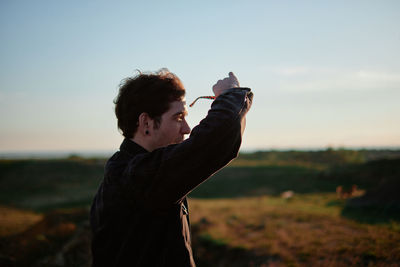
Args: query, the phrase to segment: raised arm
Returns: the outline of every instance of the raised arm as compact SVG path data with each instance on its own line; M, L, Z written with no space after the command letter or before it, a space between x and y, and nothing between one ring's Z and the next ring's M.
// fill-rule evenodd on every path
M213 90L217 97L214 101L206 117L192 131L190 137L181 143L157 149L149 153L142 154L132 161L126 174L134 181L142 181L139 186L132 185L133 193L152 205L176 203L180 201L197 186L236 157L240 148L245 122L245 116L251 105L253 95L249 88L240 88L235 76L231 72L228 78L218 81ZM234 87L227 90L227 86Z

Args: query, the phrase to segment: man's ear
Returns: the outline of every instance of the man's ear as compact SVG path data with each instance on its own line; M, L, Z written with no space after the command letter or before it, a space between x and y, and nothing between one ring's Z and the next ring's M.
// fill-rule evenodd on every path
M139 130L141 134L145 136L151 135L151 129L153 129L154 120L150 118L150 116L145 112L144 112L139 115L138 124L138 132Z

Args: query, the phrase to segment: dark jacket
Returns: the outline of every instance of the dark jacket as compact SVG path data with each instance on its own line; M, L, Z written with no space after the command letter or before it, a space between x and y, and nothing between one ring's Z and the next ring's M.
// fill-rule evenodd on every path
M252 95L249 88L237 88L228 90L214 101L208 115L192 131L189 138L179 144L172 145L149 152L131 140L125 139L120 147L120 151L115 153L108 161L105 167L105 175L96 195L91 208L92 246L93 266L176 266L195 266L191 248L189 215L186 196L196 187L237 156L244 127L244 117L251 105Z

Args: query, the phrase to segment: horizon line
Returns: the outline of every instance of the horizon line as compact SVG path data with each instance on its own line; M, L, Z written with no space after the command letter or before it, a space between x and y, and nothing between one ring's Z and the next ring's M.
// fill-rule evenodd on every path
M116 149L71 149L69 150L28 150L0 151L0 159L52 159L50 158L59 159L75 156L84 158L99 157L109 157L118 150ZM390 150L395 151L400 150L400 146L326 146L322 147L276 147L254 148L244 148L240 149L239 153L251 153L269 151L305 151L303 152L312 151L322 151L331 149L334 150L357 150L355 151L364 150Z

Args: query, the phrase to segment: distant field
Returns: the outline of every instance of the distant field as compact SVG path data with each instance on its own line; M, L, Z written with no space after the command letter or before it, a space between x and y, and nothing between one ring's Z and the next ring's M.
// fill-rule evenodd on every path
M191 215L194 251L197 258L198 266L400 266L400 184L400 151L380 150L328 150L308 152L290 151L273 151L242 154L226 168L204 183L191 193L189 202ZM47 160L0 160L0 266L89 266L89 256L90 234L88 226L88 208L102 178L105 159L86 159L75 156L67 159ZM339 185L348 190L354 183L358 186L359 198L337 199L336 189ZM285 199L280 195L289 190L295 194Z
M337 200L335 194L306 194L297 196L289 200L268 196L234 199L203 200L193 199L189 202L192 212L191 216L195 233L195 242L199 259L199 266L263 266L316 266L400 266L400 223L393 221L384 225L373 225L359 223L341 216L341 211L345 203Z
M79 207L86 206L90 203L99 184L102 178L103 174L105 159L81 159L73 158L71 159L43 160L0 160L0 203L11 205L21 208L25 208L37 211L44 211L64 207Z

